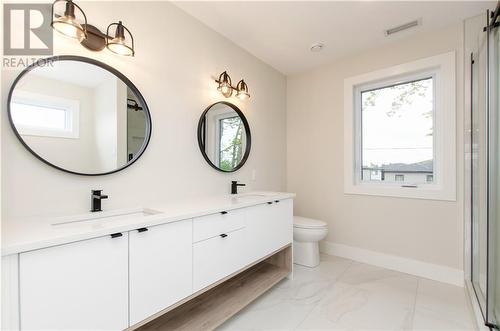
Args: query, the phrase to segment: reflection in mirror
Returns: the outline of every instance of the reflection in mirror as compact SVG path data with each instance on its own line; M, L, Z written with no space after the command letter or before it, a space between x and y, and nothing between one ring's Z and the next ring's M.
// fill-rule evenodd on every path
M9 108L11 123L19 137L28 149L46 163L69 172L87 175L95 175L113 172L123 168L137 159L146 147L150 134L150 116L144 101L137 89L122 75L110 68L95 61L82 58L76 61L60 56L57 61L53 61L43 66L35 66L22 73L12 88L9 103Z
M250 132L248 124L242 112L235 106L226 102L220 102L214 104L207 108L200 119L198 130L198 137L200 148L204 157L212 167L225 172L231 172L240 168L245 162L250 150Z

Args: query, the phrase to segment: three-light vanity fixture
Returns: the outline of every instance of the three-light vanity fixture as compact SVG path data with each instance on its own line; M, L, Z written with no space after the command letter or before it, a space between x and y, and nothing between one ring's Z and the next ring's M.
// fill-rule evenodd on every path
M236 91L236 97L242 100L250 98L250 95L248 91L248 87L242 78L234 88L230 77L225 70L224 72L220 74L218 80L214 80L219 84L217 89L224 97L228 98L232 95L234 90Z
M86 48L93 51L100 51L106 48L115 54L127 56L134 56L135 52L134 47L134 39L130 31L123 25L121 21L109 24L106 30L106 33L102 33L98 28L92 25L88 24L86 15L80 7L71 0L55 0L52 6L52 24L53 29L66 36L76 39ZM109 33L114 31L114 37ZM129 38L125 38L127 33Z

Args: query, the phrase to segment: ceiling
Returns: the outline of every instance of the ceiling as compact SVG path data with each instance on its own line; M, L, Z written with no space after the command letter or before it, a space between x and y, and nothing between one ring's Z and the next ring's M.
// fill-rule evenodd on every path
M56 61L49 65L40 67L32 71L32 74L46 78L52 79L58 81L71 83L78 86L90 88L94 88L105 82L109 82L116 78L114 74L106 70L94 65L82 62L68 61Z
M288 75L301 72L365 50L396 41L414 34L437 29L495 8L496 1L428 1L394 2L374 0L370 1L347 1L343 2L323 1L191 1L174 2L178 7L281 72ZM422 24L415 28L398 33L389 37L385 37L384 30L416 19L420 19ZM321 52L314 53L310 51L310 46L318 41L326 45Z

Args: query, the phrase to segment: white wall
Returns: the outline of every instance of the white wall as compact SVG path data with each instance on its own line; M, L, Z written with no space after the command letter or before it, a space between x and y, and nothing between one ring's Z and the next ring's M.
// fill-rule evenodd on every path
M111 79L106 80L97 86L94 91L94 123L96 147L94 151L98 156L98 161L96 165L94 173L113 171L127 162L118 163L118 125L124 123L121 121L117 121L121 110L118 104L118 86L123 83L118 79Z
M65 98L71 100L78 101L79 107L79 134L78 138L68 138L24 135L24 139L27 144L31 146L33 150L50 162L58 165L66 169L73 170L81 169L82 171L95 172L95 164L98 159L96 154L92 153L95 149L94 114L90 111L93 107L94 99L94 91L90 88L85 87L70 83L63 83L60 81L37 75L31 75L29 79L25 79L18 84L19 90L55 97ZM79 155L73 155L74 151L80 151ZM72 154L72 157L68 158L67 154Z
M457 57L457 174L463 173L463 141L461 133L463 113L463 27L461 23L442 30L420 35L348 58L310 72L289 77L287 81L287 190L297 193L295 209L296 214L328 221L330 231L326 241L374 252L462 270L463 220L462 204L463 190L463 180L461 174L457 180L457 202L452 202L354 195L345 195L343 185L343 90L345 78L455 50Z
M136 45L136 58L124 58L106 52L94 53L86 50L75 42L55 35L58 54L71 54L91 57L113 66L133 81L145 97L152 114L152 139L146 152L135 164L121 172L107 176L87 177L67 174L47 166L36 159L18 142L9 126L6 111L2 111L2 222L19 222L25 217L40 215L63 215L89 211L90 189L101 189L111 197L103 203L104 210L134 206L145 206L152 201L167 201L194 196L229 193L230 180L239 180L250 185L244 189L284 190L286 173L285 141L286 81L284 76L167 2L100 2L78 2L84 9L91 23L103 29L111 22L121 20L134 34ZM243 103L233 97L229 100L238 105L247 116L252 132L252 150L245 166L235 174L226 174L215 171L205 162L198 148L196 130L199 117L205 108L212 103L225 99L217 93L213 79L226 69L235 81L243 77L250 87L251 98ZM18 71L4 70L2 74L2 101L5 106L8 90ZM255 181L250 180L253 169L256 175Z

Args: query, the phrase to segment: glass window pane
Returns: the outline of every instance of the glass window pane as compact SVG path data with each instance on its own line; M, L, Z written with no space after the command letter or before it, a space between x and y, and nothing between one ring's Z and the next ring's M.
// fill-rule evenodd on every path
M61 131L66 130L66 111L63 109L59 109L46 107L35 105L19 103L11 103L11 112L13 120L19 126L39 129L49 129Z
M433 77L424 79L412 81L361 92L361 123L362 131L361 161L362 168L361 175L362 181L395 183L402 184L419 184L433 182L433 128L434 100Z
M238 116L228 118L220 119L220 147L219 168L226 171L231 171L240 163L242 156L242 136L243 124L241 118Z

